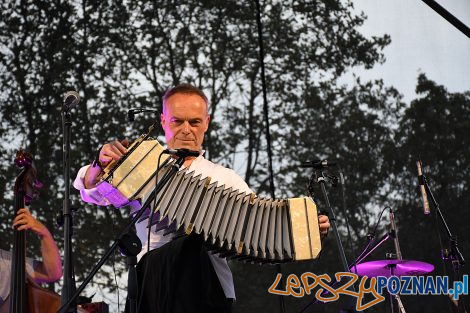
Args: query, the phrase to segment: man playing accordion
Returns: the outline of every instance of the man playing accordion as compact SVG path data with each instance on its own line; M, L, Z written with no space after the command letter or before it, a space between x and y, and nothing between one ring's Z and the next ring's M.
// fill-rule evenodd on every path
M140 297L139 302L139 312L230 312L235 293L232 275L225 258L207 252L201 237L193 235L172 240L171 236L164 236L164 230L154 231L157 225L153 226L150 236L150 252L147 251L147 220L136 224L137 234L142 242L143 249L139 255L138 272ZM210 120L207 97L201 90L189 84L181 84L166 91L163 100L163 108L161 116L161 125L164 131L168 149L186 149L200 152L199 157L187 157L183 165L197 175L211 176L211 181L247 193L253 193L247 184L232 170L204 159L202 147L204 135L208 128ZM102 147L96 163L81 168L73 185L81 192L83 200L100 205L108 204L95 187L101 170L113 160L119 160L127 151L128 141L107 143ZM319 215L320 234L326 235L330 226L327 215ZM138 211L138 207L132 211Z

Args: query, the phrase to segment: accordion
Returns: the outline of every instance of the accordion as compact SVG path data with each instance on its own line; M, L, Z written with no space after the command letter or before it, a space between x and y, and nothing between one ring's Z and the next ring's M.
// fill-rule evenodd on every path
M175 161L174 159L162 154L163 148L156 140L146 140L142 137L131 145L126 155L117 162L110 163L104 171L97 186L100 193L115 207L122 207L135 200L141 201L153 197L153 203L149 209L154 211L152 223L167 221L166 225L174 231L183 231L187 234L194 232L203 236L205 240L217 253L232 258L257 262L275 262L298 261L316 259L321 252L321 245L316 205L310 197L282 199L267 199L228 188L211 181L210 176L196 175L188 169L181 170L159 191L155 192L156 183L166 174ZM147 213L146 218L151 215Z

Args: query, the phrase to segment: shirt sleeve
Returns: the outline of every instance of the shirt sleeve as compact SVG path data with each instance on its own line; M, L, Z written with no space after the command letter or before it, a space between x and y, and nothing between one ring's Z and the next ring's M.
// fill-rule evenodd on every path
M11 273L11 263L12 257L11 252L0 249L0 305L3 304L8 297L10 293ZM25 262L25 271L30 277L34 277L34 270L37 266L38 262L30 258L26 257Z
M86 165L79 170L75 179L73 185L76 189L80 191L81 197L83 201L94 204L102 206L106 206L110 204L103 196L98 190L97 188L86 189L84 183L84 178L87 171L90 165Z
M4 303L8 296L10 291L11 269L11 252L0 249L0 278L1 276L0 283L0 305Z
M28 257L26 257L25 260L25 269L27 274L31 277L35 276L34 275L34 272L37 267L38 267L40 262L32 259Z

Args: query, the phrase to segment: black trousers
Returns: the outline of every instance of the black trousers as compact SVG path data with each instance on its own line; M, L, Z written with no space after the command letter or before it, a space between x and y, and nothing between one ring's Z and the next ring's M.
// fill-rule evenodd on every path
M201 236L197 235L179 237L158 249L153 250L145 255L137 265L137 273L139 284L139 291L140 305L138 309L138 313L188 313L192 312L225 313L231 312L232 299L227 299L210 260Z

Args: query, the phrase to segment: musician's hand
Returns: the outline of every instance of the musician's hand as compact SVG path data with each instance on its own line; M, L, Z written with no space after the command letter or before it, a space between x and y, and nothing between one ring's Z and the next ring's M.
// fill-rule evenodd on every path
M321 239L327 237L330 226L329 220L328 216L324 215L320 215L318 216Z
M16 230L27 230L29 229L36 233L40 238L46 237L51 235L48 229L44 225L31 215L28 209L22 207L18 212L13 222L13 226L18 228Z
M13 221L13 226L18 228L16 230L27 230L29 229L36 233L41 239L41 251L42 259L34 269L33 273L28 273L34 281L38 283L47 282L53 282L58 280L62 275L62 266L59 251L55 242L51 234L45 225L32 216L28 209L22 207L18 212Z
M100 151L99 156L99 161L102 167L106 167L112 160L117 161L126 153L127 153L127 148L129 144L128 140L126 139L125 139L121 141L114 141L110 143L103 145Z
M98 158L99 166L90 166L87 170L85 174L84 180L84 184L85 188L89 189L95 187L99 176L102 172L102 168L104 168L113 160L117 161L127 152L126 148L129 144L127 139L125 139L120 142L116 141L103 145L100 150Z

